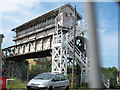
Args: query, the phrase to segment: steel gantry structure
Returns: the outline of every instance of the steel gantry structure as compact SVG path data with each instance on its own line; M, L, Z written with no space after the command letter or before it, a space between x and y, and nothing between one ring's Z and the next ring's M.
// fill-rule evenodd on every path
M52 72L57 73L62 73L66 75L67 75L67 60L68 54L72 56L73 50L73 23L74 23L72 19L73 19L73 16L68 17L71 18L69 22L69 26L70 25L72 26L66 27L61 26L61 23L63 23L61 19L63 18L62 15L66 13L61 12L56 18L56 22L55 27L56 25L56 31L53 36L52 51ZM86 30L85 29L85 23L83 20L83 24L80 25L79 24L76 30L76 39L75 54L77 63L81 66L82 74L85 72L86 74L82 76L87 76L87 72L85 71L88 69L84 69L87 67L87 58L85 57L86 53L86 46L87 46L85 42L86 42L86 40L84 36ZM80 22L78 23L80 24ZM71 52L68 52L69 51Z
M12 60L17 61L13 63L16 63L24 59L34 58L37 57L37 58L41 57L52 56L52 70L50 70L54 73L61 73L67 75L68 56L73 56L73 35L74 27L73 29L74 23L74 17L73 19L74 13L74 9L71 4L67 4L62 6L61 7L51 11L41 16L22 25L12 30L16 32L16 37L14 40L16 44L16 45L6 48L2 50L2 58L7 60L6 61ZM87 39L85 36L85 34L87 30L86 26L87 24L83 19L82 21L82 17L77 11L76 22L77 20L75 39L76 39L75 44L75 61L76 65L79 65L81 69L81 83L86 82L88 82L88 78L87 80L89 69L89 63L86 51L87 49ZM102 76L102 80L107 88L109 88L109 81L103 74ZM19 71L22 73L19 67L17 71L16 69L17 73ZM16 65L20 66L20 64L18 64Z

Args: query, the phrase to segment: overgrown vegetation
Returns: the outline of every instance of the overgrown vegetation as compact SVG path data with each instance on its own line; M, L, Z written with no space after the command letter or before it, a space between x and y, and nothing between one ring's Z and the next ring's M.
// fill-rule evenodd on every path
M37 75L44 72L50 72L51 68L50 69L51 65L51 61L46 61L46 65L39 65L41 64L32 65L30 70L29 71L29 80L33 78Z
M14 79L13 77L14 81L9 81L6 87L9 88L26 88L27 82L25 82L19 79L15 78Z
M118 68L113 67L111 68L102 68L102 71L105 76L109 79L110 79L110 88L119 88L116 83L115 77L116 78L117 78L115 74L118 70L116 69Z
M41 64L32 65L30 70L29 71L29 80L30 80L34 77L40 73L47 72L51 72L51 61L48 61L47 60L46 65L41 65L43 64L39 65ZM110 68L102 68L102 72L109 80L110 78L110 88L119 88L116 83L115 80L115 72L117 72L117 69L114 67ZM25 73L21 76L24 77L22 80L14 78L15 80L14 81L10 81L8 85L7 84L7 88L26 88L27 82L26 81L27 73ZM76 78L76 75L79 73L80 74L80 68L77 70L76 66L75 68L75 73L74 82L75 80L74 84L74 88L78 89L79 87L77 86L77 82L78 78ZM68 75L67 75L70 81L70 87L71 85L71 81L72 73L71 75L72 69L71 65L69 68L68 66ZM88 88L88 84L87 83L84 83L80 84L80 88ZM27 72L27 66L29 65L25 64L23 65L26 69L25 68L23 72ZM78 76L81 77L80 75Z
M118 71L117 68L113 67L108 67L110 68L102 68L102 72L105 76L106 78L110 80L110 88L120 88L120 86L117 85L115 77L116 78L118 77L114 74ZM81 85L80 83L80 88L88 88L88 84L86 83L82 83ZM74 77L74 82L75 80L74 84L74 88L79 88L76 83L77 79L78 78ZM70 81L70 86L71 84L71 82L72 74L69 74L67 75ZM68 70L72 70L72 69L70 66ZM75 69L76 71L76 68ZM76 74L76 73L75 72L75 74Z

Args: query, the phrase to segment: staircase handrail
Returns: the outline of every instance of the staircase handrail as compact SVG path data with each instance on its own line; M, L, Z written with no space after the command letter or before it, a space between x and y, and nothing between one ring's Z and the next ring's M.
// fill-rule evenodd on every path
M110 80L108 79L102 74L102 81L107 89L108 88L110 87Z

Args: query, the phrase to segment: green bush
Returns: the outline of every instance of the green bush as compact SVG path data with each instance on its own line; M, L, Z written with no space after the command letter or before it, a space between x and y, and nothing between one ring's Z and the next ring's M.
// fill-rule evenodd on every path
M31 70L29 72L29 80L30 80L40 73L42 73L41 68L40 70L40 65L32 65Z
M5 87L10 88L26 88L27 82L23 82L23 81L19 79L14 78L13 77L14 81L9 81L8 85Z
M116 88L115 85L115 75L114 77L115 73L116 71L117 73L117 68L113 67L111 68L102 68L102 72L106 77L106 78L110 79L110 88Z
M42 68L41 69L40 64L33 65L31 66L31 70L29 70L29 80L30 80L36 76L37 75L44 72L50 72L51 68L50 69L51 65L51 61L47 61L46 64L45 68L43 64Z

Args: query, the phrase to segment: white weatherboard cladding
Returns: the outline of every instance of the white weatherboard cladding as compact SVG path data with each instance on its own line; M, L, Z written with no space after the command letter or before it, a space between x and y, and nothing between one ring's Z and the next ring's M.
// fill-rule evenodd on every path
M26 32L26 34L29 30L29 28L25 30Z
M74 14L74 12L68 7L64 8L60 11L62 12L65 12L69 14L72 13L72 17Z
M60 21L58 21L58 24L61 26L63 26L63 13L64 12L60 13Z
M50 35L54 34L55 28L47 30L48 35Z
M38 24L33 28L36 29L38 28Z
M44 36L44 37L48 36L48 32L46 30Z
M25 32L23 29L21 32L22 36Z
M40 32L39 34L38 32L36 39L41 38L45 36L45 32Z
M62 12L61 14L60 12L60 16L58 17L60 17L60 21L58 21L58 23L60 26L70 28L72 25L72 28L74 24L74 20L72 16L70 15L72 14Z
M71 18L73 18L69 15L71 14L67 14L67 17L65 12L64 14L63 12L63 27L69 27L70 29L70 25L74 25L70 23L72 23Z
M69 21L68 16L64 15L67 13L63 13L63 27L69 27L68 24L69 22L68 19Z
M14 43L16 43L16 45L21 44L21 40L18 40Z
M30 36L29 35L29 40L35 40L35 34Z
M29 27L29 31L33 30L34 28L35 27L31 27L30 29Z
M24 43L28 41L28 37L26 37L22 39L22 43Z

